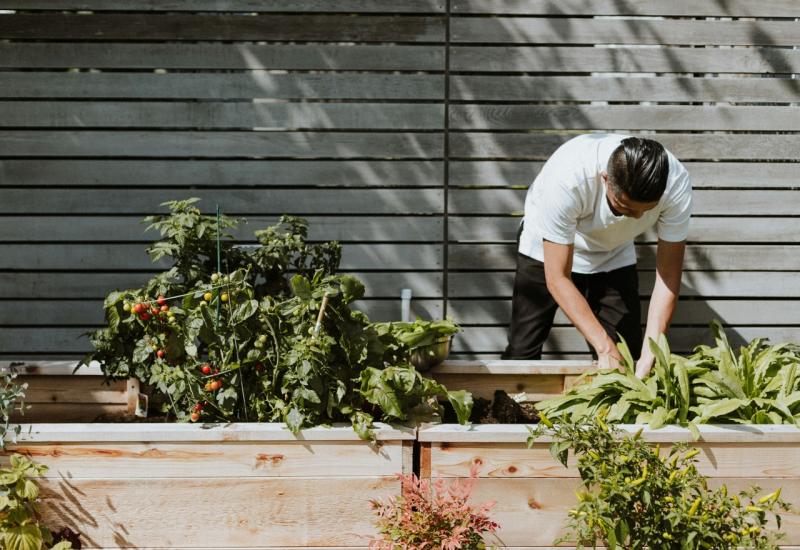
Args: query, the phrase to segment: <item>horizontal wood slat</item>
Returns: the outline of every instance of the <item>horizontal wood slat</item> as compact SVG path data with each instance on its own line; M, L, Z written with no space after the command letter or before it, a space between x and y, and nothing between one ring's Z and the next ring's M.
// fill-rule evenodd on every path
M95 548L143 547L154 546L196 548L208 548L266 546L359 546L374 531L368 498L386 499L395 494L399 486L395 477L369 478L312 478L286 479L275 478L191 479L152 478L146 484L140 479L64 479L55 477L42 481L42 521L53 525L66 525L81 533L82 539ZM164 521L166 510L182 520ZM210 526L229 523L232 528L210 528ZM80 508L74 505L74 500L81 500ZM143 507L142 502L159 503Z
M693 298L679 301L672 319L672 325L696 325L705 327L713 319L718 319L726 325L800 325L800 301L790 299L771 300L745 299L701 299ZM447 314L463 325L509 325L511 317L511 298L497 299L449 300ZM572 325L569 320L559 309L555 318L555 325ZM648 303L648 297L642 300L642 319L646 318Z
M457 130L477 129L500 130L544 129L607 129L692 130L707 131L711 130L790 131L800 127L800 113L797 107L777 107L773 106L755 107L739 106L733 107L604 105L584 106L452 105L450 109L450 127ZM266 118L273 113L260 111L258 116ZM314 113L306 116L322 117L324 113ZM408 127L414 127L412 122Z
M506 327L465 327L463 333L454 338L453 347L455 352L502 352L508 343L508 331ZM800 329L779 327L746 327L738 326L729 328L727 332L734 346L742 345L755 338L762 337L767 338L776 343L797 341L800 334ZM690 352L696 345L703 344L714 345L714 340L710 329L701 327L673 327L668 332L670 347L674 352L681 353ZM552 353L588 352L589 348L583 336L573 327L554 327L551 331L544 349Z
M0 242L62 242L73 241L110 242L130 241L150 243L160 237L156 230L147 231L139 216L111 216L0 216ZM443 226L443 218L436 216L380 217L363 216L353 217L331 217L309 216L309 240L318 241L333 240L355 242L383 242L394 241L435 242L440 240ZM230 233L238 240L253 241L255 231L278 222L278 217L251 216L247 218L247 223L240 225ZM58 227L58 231L53 231L53 227Z
M708 102L790 102L796 100L800 91L800 81L790 78L713 78L662 76L657 77L617 76L549 76L455 75L450 78L450 89L451 99L461 101L513 101L528 102L540 100L557 101L617 101Z
M17 14L0 17L0 39L95 40L125 40L266 41L278 41L439 42L445 39L445 20L440 17L366 15L357 17L345 15L323 15L313 14L248 16L225 14L145 14L141 13L76 15L54 12L53 13ZM781 29L777 25L772 32L779 33Z
M747 188L751 187L770 188L794 188L800 184L800 179L794 163L732 162L703 162L683 161L691 176L693 189L724 187ZM538 174L544 162L512 161L450 161L450 184L454 186L523 186L528 187Z
M166 258L155 263L151 262L143 246L139 244L38 244L0 244L0 254L5 269L22 270L111 270L115 271L167 269L174 263ZM442 246L437 244L349 244L343 247L341 270L373 269L377 266L386 271L401 270L433 270L442 268Z
M36 329L8 327L0 330L0 356L12 357L19 354L56 352L68 354L79 354L91 351L90 341L80 336L89 329L85 327L49 327ZM465 327L462 333L454 338L453 349L455 353L471 352L480 353L500 353L507 344L508 331L506 327L482 327ZM734 345L739 345L758 337L764 337L776 342L797 341L800 336L800 329L793 327L736 326L728 329L729 335ZM544 350L549 353L587 353L589 349L582 335L573 327L553 327ZM691 351L694 346L703 343L713 344L713 337L709 328L701 326L695 327L673 327L668 334L671 347L674 351L682 353Z
M763 160L797 160L797 152L800 148L800 136L779 134L692 134L664 133L650 136L660 142L681 160L740 160L744 159ZM573 136L549 134L521 133L454 133L450 136L451 156L458 158L492 158L545 159L559 146Z
M798 28L794 21L716 21L672 20L609 20L585 18L530 18L522 17L464 18L456 17L451 19L451 42L456 43L478 42L491 43L540 44L640 44L663 45L740 45L753 46L776 45L796 45L798 38Z
M729 215L794 216L800 209L800 194L793 191L777 190L693 190L693 216ZM449 209L452 214L502 214L523 213L526 189L454 189L449 192Z
M388 161L380 160L360 161L338 160L195 160L84 160L70 159L36 160L0 160L0 177L3 185L26 186L132 187L138 188L151 186L174 187L212 187L261 186L387 187L442 186L444 181L442 161Z
M395 443L372 448L357 441L322 441L314 443L313 448L306 442L236 442L224 443L208 442L110 443L101 441L94 443L22 444L14 449L31 457L37 462L49 466L48 477L55 478L62 476L66 479L132 479L169 478L174 479L203 477L207 479L246 478L254 479L315 477L322 478L326 472L330 477L373 478L380 476L393 476L402 461L403 448ZM226 468L220 468L220 457L225 457Z
M264 103L104 102L32 102L20 101L0 102L0 127L62 128L138 128L219 129L391 129L395 130L414 129L434 130L443 128L444 105L424 104L394 104ZM751 120L760 113L744 113L743 120ZM788 122L793 120L791 113L783 113L782 118ZM768 125L774 120L771 113L763 123ZM777 119L781 119L781 112L772 111Z
M117 43L0 43L0 67L9 68L177 69L282 70L444 70L445 46L395 45L255 44L251 43L231 44L217 44L203 43L191 44L173 43L143 44ZM240 82L234 74L230 85Z
M797 222L794 217L694 217L690 223L688 242L709 244L725 242L740 243L800 243L800 233L796 232ZM451 241L463 241L468 242L479 241L511 241L515 243L521 217L480 217L450 216L448 220L448 229ZM638 238L639 242L657 242L656 230L651 229ZM0 227L4 227L3 218L0 218Z
M0 299L20 299L34 296L38 299L103 299L110 290L133 288L144 285L156 272L140 273L121 272L117 273L45 272L0 272ZM442 294L442 282L443 276L441 272L353 272L366 286L366 298L385 298L398 299L402 288L412 288L414 298L440 298Z
M772 48L745 48L735 49L661 47L657 48L596 48L592 47L452 46L451 51L451 70L461 72L543 72L550 73L573 72L716 73L791 73L800 71L800 51Z
M189 5L183 0L70 0L66 2L62 0L0 0L0 8L23 10L43 10L47 9L66 10L137 11L177 11L206 12L223 11L266 12L360 12L443 12L445 8L444 0L404 0L401 5L393 0L339 0L332 2L325 0L194 0Z
M665 2L658 0L636 0L632 1L606 0L561 0L554 2L547 0L453 0L451 7L453 13L480 14L561 15L594 15L679 16L790 17L800 17L800 7L791 0L763 0L755 3L750 0L727 0L723 2L697 2L693 0L672 0Z
M800 247L788 245L715 245L701 244L687 246L683 264L685 271L800 271ZM487 244L466 243L457 245L449 245L448 264L450 270L475 271L485 270L492 271L516 269L517 244ZM653 271L656 267L656 245L638 245L636 249L639 269ZM8 249L6 256L11 262L15 256L13 250Z
M103 301L99 299L88 299L84 300L31 300L26 302L24 308L0 307L0 326L26 326L33 327L66 325L101 326L105 323L103 307ZM370 319L377 321L393 321L401 319L401 303L399 293L394 299L372 300L363 300L353 303L354 308L367 314ZM412 318L439 319L443 317L441 300L412 299L410 314ZM8 305L0 301L0 306ZM97 289L101 292L108 289Z
M222 100L247 99L391 99L440 100L444 93L444 77L440 75L390 74L335 74L331 73L315 74L304 73L286 74L256 70L242 73L116 73L34 72L0 72L0 97L33 99L50 98L91 99L127 98L138 99L215 99ZM314 107L294 104L282 108ZM275 105L258 105L249 108L269 108ZM198 104L219 109L218 105ZM233 104L237 109L248 105ZM49 104L35 103L43 108ZM135 108L137 104L131 104L128 108Z
M800 288L797 284L797 273L761 271L763 272L688 272L683 274L681 290L681 296L755 298L800 298ZM496 272L470 273L454 272L448 274L449 298L472 298L511 297L513 288L513 272ZM640 273L640 295L647 296L652 290L655 277L654 271ZM2 289L2 279L0 279L0 289Z
M158 132L136 131L41 131L9 130L0 134L0 148L4 156L37 157L228 157L240 158L251 157L343 158L366 157L393 158L441 158L443 151L443 138L440 134L420 133L362 133L344 132L326 133L304 132L226 132L188 132L168 131Z
M133 215L139 213L163 213L163 207L157 207L161 202L194 196L203 199L203 205L220 204L222 211L229 215L266 214L282 214L287 213L328 215L333 214L430 214L441 213L443 209L442 189L337 189L329 188L298 191L289 189L250 190L242 189L221 194L218 190L199 189L185 190L154 189L142 191L125 188L109 193L101 189L53 189L37 195L37 201L31 201L31 190L3 190L3 199L0 203L0 214L40 214L53 213L116 214L123 212Z

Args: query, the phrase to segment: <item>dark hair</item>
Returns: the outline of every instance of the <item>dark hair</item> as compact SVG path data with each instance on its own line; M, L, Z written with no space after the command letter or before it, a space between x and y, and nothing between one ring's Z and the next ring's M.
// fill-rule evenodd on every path
M665 190L669 171L669 163L667 153L661 144L653 140L634 137L630 137L623 140L619 146L612 153L608 163L609 182L616 192L624 191L630 199L640 202L652 202L660 200Z

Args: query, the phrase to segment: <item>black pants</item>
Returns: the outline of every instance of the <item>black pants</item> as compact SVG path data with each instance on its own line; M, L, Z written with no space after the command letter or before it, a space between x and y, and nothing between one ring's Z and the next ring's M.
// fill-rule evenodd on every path
M551 330L558 305L547 289L543 262L518 253L512 304L512 315L508 346L503 355L503 359L540 359L543 346ZM612 340L618 341L617 333L621 334L629 346L634 357L638 357L643 342L637 272L635 264L611 271L592 274L572 273L573 283L587 300L588 304Z

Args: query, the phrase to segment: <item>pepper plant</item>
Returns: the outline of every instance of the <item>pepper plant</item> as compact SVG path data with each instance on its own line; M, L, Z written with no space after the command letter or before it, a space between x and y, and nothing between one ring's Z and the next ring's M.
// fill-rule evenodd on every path
M769 517L774 517L779 530L781 525L779 512L789 510L789 504L780 498L780 490L759 497L759 487L729 495L726 486L712 489L697 468L698 449L691 449L685 444L676 444L663 454L641 437L642 430L631 437L606 423L608 410L604 409L587 423L552 424L545 415L536 429L530 428L529 447L546 434L551 440L550 453L566 466L571 455L576 462L582 482L577 505L569 511L566 533L556 543L577 541L578 548L605 546L609 549L640 550L657 548L663 550L698 550L702 549L733 550L739 548L775 550L781 534L767 528Z

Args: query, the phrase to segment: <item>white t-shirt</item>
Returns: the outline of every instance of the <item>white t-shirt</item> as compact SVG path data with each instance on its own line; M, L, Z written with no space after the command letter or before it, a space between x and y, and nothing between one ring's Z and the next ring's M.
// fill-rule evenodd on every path
M617 134L585 134L572 139L559 147L547 161L526 194L523 230L518 252L543 262L543 239L560 244L574 244L573 271L579 273L606 272L637 263L633 239L655 224L659 239L679 243L687 238L692 202L691 182L687 169L668 151L669 173L665 191L657 206L638 219L613 214L608 204L600 172L606 170L611 154L626 136Z

